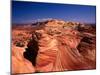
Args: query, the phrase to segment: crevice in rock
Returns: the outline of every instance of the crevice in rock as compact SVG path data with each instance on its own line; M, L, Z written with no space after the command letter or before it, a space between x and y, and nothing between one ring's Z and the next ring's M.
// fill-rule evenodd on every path
M36 64L36 59L38 52L39 49L38 44L38 40L37 42L36 37L32 36L32 40L30 40L28 44L26 49L24 50L26 50L23 55L25 56L23 57L30 61L33 65L34 67Z

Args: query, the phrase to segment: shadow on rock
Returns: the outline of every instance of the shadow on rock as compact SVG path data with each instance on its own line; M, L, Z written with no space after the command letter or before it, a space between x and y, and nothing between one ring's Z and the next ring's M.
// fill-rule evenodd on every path
M36 59L38 52L39 48L38 45L38 41L36 40L36 36L35 38L33 34L32 39L32 41L31 39L27 46L26 50L23 55L24 55L24 58L28 59L31 63L32 61L33 66L37 65L36 64Z

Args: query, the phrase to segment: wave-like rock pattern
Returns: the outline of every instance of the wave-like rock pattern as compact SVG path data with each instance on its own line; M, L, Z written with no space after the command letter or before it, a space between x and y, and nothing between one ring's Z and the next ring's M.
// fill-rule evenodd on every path
M77 38L77 34L75 37L75 35L71 35L67 36L69 35L55 36L51 36L42 31L41 31L37 33L40 33L42 38L39 41L39 50L36 62L36 67L39 72L43 72L58 71L73 70L91 69L93 68L79 52L77 48L78 44L80 43L80 39Z
M26 73L34 73L35 71L35 69L31 62L24 58L23 54L24 50L23 52L24 48L22 48L22 49L14 46L12 49L12 74Z
M42 28L34 31L32 34L32 39L28 42L27 47L28 48L19 49L15 47L12 50L12 72L15 73L27 73L40 72L44 72L61 71L77 70L81 70L94 69L96 68L96 40L95 31L95 27L89 26L83 25L79 23L70 22L66 22L59 20L50 20L41 24L44 24L44 28L42 25ZM90 29L92 30L89 30Z

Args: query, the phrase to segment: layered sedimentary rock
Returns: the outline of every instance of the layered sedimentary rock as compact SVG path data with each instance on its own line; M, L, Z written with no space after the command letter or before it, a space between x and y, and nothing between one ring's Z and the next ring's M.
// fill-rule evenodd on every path
M14 46L12 49L12 74L26 73L34 73L35 72L35 68L34 67L30 61L24 58L23 54L24 50L24 48L19 48Z
M23 67L25 63L26 64L24 68L21 69L19 64L17 65L18 64L13 65L13 72L16 73L22 73L39 72L44 72L59 71L76 70L94 69L96 68L96 53L96 40L95 27L90 25L89 26L82 24L74 22L67 22L60 20L56 20L56 19L54 20L50 20L43 22L39 23L35 23L35 25L38 24L43 25L42 28L36 29L32 34L31 40L28 42L27 47L22 50L26 50L21 53L21 56L15 56L15 57L19 57L21 58L21 62L17 62L18 58L16 61L14 57L13 57L12 61L14 62L23 64ZM18 71L17 71L16 65L20 68L20 72ZM23 70L26 69L28 70ZM24 62L23 60L24 58ZM15 68L16 70L14 70Z

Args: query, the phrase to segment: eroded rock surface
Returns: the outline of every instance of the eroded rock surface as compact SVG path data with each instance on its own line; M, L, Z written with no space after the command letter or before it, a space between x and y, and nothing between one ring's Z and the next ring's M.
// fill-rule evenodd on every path
M26 72L29 73L33 71L34 72L45 72L58 71L75 70L93 69L97 68L96 67L96 36L95 27L84 25L79 23L71 22L67 22L60 20L50 20L43 23L38 23L43 25L45 26L40 29L36 29L32 34L32 39L28 42L27 46L28 47L23 49L26 51L22 52L22 56L18 56L20 57L24 59L25 59L26 62L27 60L30 65L27 65L31 67L31 69L28 69L28 67L26 67L27 71L24 72L24 69L23 71L19 70L24 73ZM13 62L17 62L13 56ZM16 72L20 73L19 71L15 71L15 70L12 72ZM13 68L16 68L16 65L14 65ZM19 62L17 63L21 63L23 62ZM25 63L24 60L23 63Z

